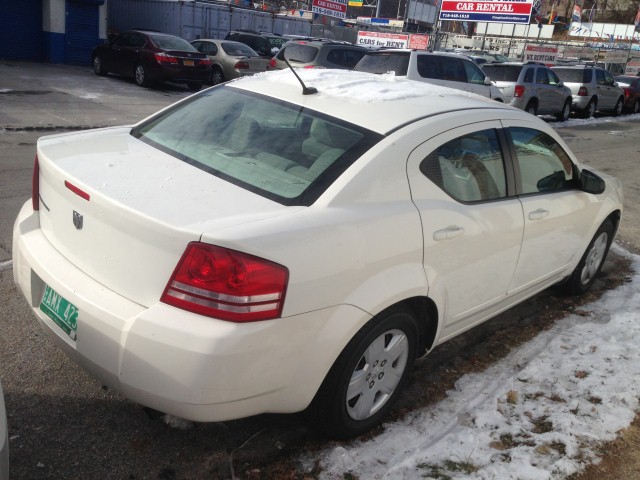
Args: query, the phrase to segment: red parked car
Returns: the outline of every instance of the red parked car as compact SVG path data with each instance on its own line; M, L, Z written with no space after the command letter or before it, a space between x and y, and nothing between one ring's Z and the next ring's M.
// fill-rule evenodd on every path
M185 83L190 90L197 91L210 78L212 61L204 54L199 52L187 41L179 37L159 32L139 30L129 30L110 39L102 45L97 46L92 53L92 64L94 71L97 75L104 75L112 73L134 78L137 84L141 86L148 86L154 82L169 81L177 83Z
M624 107L626 111L633 114L640 113L640 76L622 75L620 76L615 76L614 79L624 91L625 99Z

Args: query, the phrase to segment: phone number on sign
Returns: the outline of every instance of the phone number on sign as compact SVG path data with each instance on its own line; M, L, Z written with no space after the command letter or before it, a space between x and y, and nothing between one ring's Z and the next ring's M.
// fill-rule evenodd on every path
M341 18L345 18L347 14L333 10L327 9L321 7L315 6L313 6L312 9L313 13Z
M450 19L465 20L470 18L469 14L451 13L441 12L440 17L442 19Z

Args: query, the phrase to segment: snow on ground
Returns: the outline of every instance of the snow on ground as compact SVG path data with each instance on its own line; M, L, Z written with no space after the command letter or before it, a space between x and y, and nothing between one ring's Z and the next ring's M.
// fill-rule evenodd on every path
M482 373L467 374L460 379L444 400L434 406L415 411L399 422L386 424L385 432L370 440L335 446L319 454L323 470L322 479L343 479L350 473L361 479L423 479L427 478L523 480L562 479L596 460L599 442L614 440L617 432L631 423L639 406L640 386L640 258L614 245L616 252L633 260L634 275L629 282L607 293L598 301L583 307L580 313L568 316ZM315 458L306 457L303 462L311 464Z
M318 458L323 471L321 479L342 479L351 474L360 479L408 479L529 480L562 479L598 460L598 445L615 438L618 431L629 426L640 406L640 256L633 255L614 244L613 248L618 254L632 258L634 274L630 281L607 293L599 300L583 307L579 313L568 316L482 373L464 375L444 400L435 405L413 412L399 422L386 424L384 433L370 440L342 444L302 459L303 464L310 465ZM582 125L605 125L612 122L640 120L639 114L614 118L608 117L577 119L551 123L554 128Z

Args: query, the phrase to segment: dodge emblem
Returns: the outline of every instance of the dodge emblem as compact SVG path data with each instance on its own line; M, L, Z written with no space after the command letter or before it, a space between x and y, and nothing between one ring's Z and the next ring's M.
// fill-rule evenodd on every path
M74 210L73 213L73 223L75 227L77 230L81 230L83 227L83 215L78 212Z

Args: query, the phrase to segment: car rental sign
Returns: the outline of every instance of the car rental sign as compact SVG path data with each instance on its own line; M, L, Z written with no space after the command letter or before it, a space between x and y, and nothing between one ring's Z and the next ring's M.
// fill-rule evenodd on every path
M312 7L312 13L318 14L340 18L346 18L347 4L347 0L313 0Z
M533 4L533 0L504 0L482 1L465 1L443 0L439 18L441 20L485 22L502 23L529 24Z

